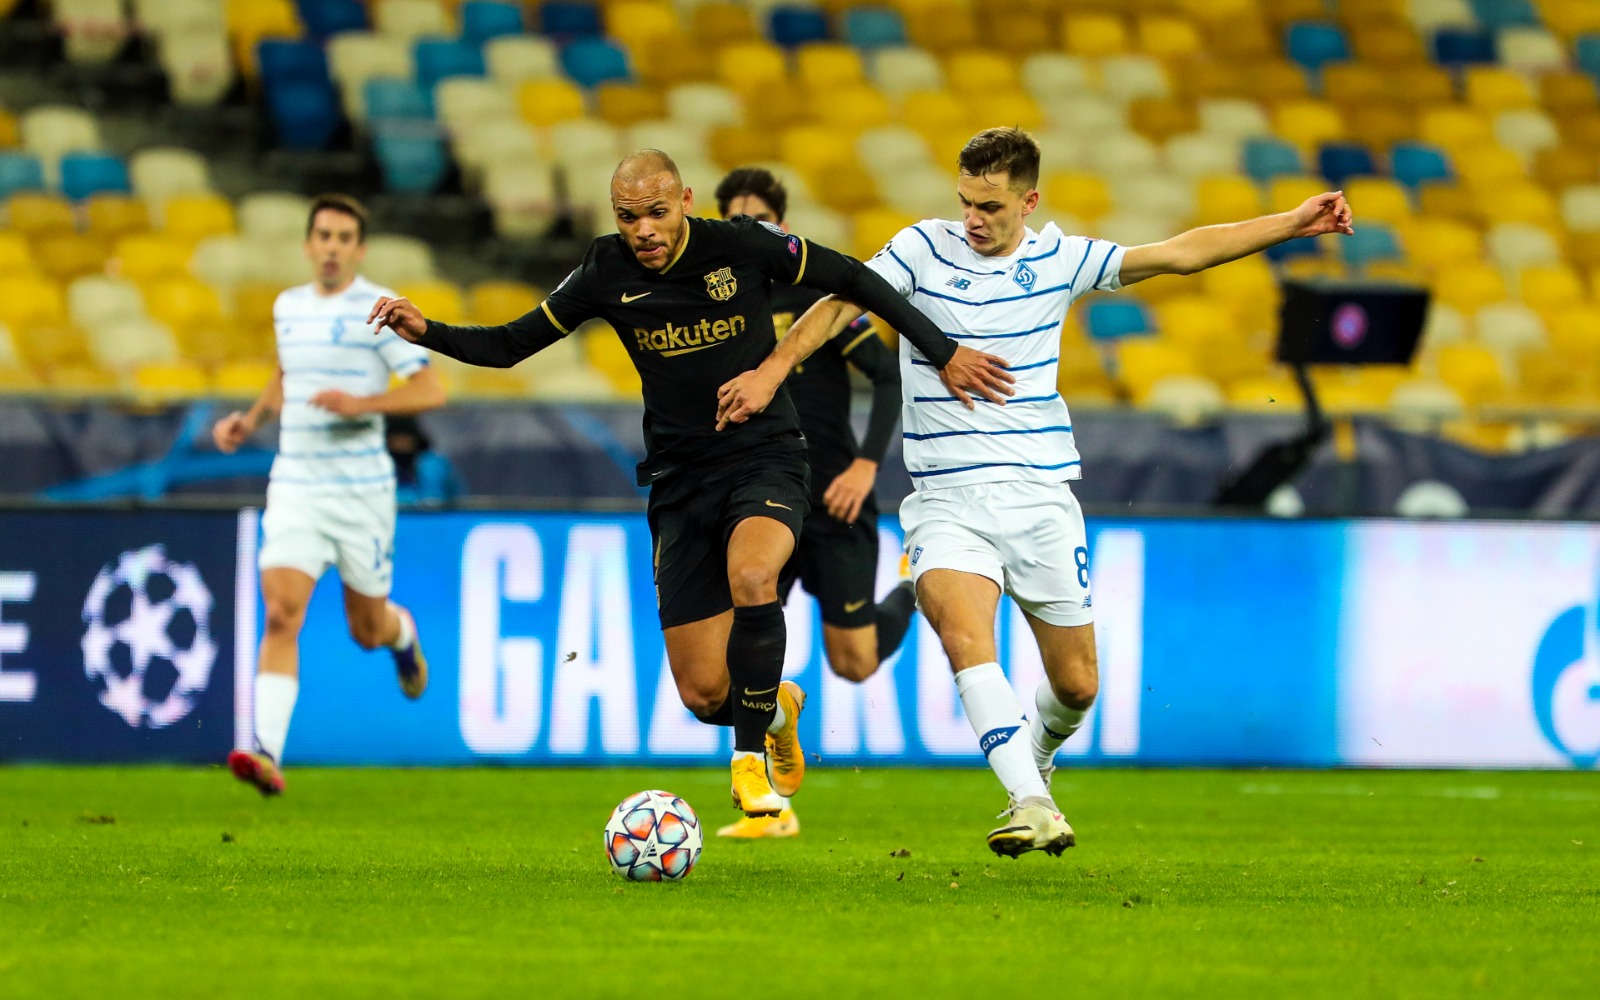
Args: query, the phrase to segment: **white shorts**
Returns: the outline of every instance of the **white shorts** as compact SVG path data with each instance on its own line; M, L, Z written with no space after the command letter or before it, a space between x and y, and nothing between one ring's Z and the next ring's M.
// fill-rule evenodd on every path
M1054 626L1078 626L1092 623L1086 532L1081 508L1067 483L1007 482L917 491L903 501L899 514L914 581L929 569L947 569L979 575L992 580L1025 611Z
M318 579L329 566L335 566L344 585L368 597L386 597L391 591L393 569L393 542L396 519L396 503L394 491L335 494L302 493L269 486L265 511L261 522L263 539L258 561L259 569L291 568Z

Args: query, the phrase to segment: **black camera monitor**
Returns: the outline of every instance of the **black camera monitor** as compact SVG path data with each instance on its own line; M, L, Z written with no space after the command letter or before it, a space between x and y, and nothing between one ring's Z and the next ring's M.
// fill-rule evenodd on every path
M1426 319L1429 295L1426 289L1397 284L1332 281L1285 281L1276 360L1304 364L1410 364Z

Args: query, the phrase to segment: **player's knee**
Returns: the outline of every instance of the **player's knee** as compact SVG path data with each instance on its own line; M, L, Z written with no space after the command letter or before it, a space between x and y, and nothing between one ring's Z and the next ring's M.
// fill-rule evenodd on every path
M354 619L347 623L351 637L358 646L365 650L373 650L382 645L378 624L364 619Z
M976 631L960 627L948 627L940 635L941 643L947 656L953 664L972 664L989 658L992 654L993 636L983 636Z
M778 572L758 564L748 563L737 565L731 565L729 569L729 586L735 606L747 607L771 603L777 600Z
M879 665L874 655L867 655L854 651L837 656L830 654L829 664L834 673L842 679L855 683L861 683L871 677Z
M276 635L297 635L301 628L305 617L305 605L299 602L270 595L264 595L263 602L265 610L265 628L268 633Z
M679 691L681 703L699 720L708 721L712 720L722 708L728 697L727 689L712 690L708 688L689 688L680 686Z
M1068 708L1081 711L1091 708L1098 694L1098 675L1096 659L1092 650L1083 654L1072 657L1063 670L1051 671L1050 681L1052 692L1058 701Z

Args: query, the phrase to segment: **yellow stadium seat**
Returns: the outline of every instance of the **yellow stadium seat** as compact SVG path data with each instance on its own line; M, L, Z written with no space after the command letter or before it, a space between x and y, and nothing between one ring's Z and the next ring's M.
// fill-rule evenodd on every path
M646 0L626 0L622 2L603 5L604 22L606 34L633 52L659 44L663 38L679 34L681 29L675 9L670 2Z
M829 167L825 177L814 181L818 201L828 209L845 214L854 213L877 207L882 203L877 183L871 174L858 164L850 162Z
M1352 53L1359 61L1388 70L1400 69L1425 63L1428 57L1419 34L1403 17L1353 18L1347 23Z
M1296 21L1312 20L1326 17L1327 8L1321 0L1271 0L1261 4L1262 12L1273 26L1281 29Z
M71 205L60 196L38 192L22 192L12 195L5 206L10 229L31 239L37 239L52 235L75 232L76 222Z
M123 236L148 231L150 227L148 208L143 201L126 195L110 194L101 194L90 197L84 205L88 233L111 243Z
M1163 379L1170 377L1196 375L1201 372L1189 350L1156 337L1129 337L1116 344L1116 377L1134 403L1143 403L1148 397L1152 388Z
M662 39L646 48L635 50L631 55L641 80L667 87L696 82L711 82L715 77L715 62L707 51L700 47L696 39L687 33Z
M1267 200L1268 212L1285 212L1297 207L1311 197L1324 192L1329 188L1324 178L1307 175L1301 176L1283 176L1274 179L1269 186Z
M1566 146L1560 146L1540 150L1535 154L1532 176L1539 183L1549 189L1559 191L1575 185L1596 183L1600 175L1595 154Z
M937 54L958 51L975 47L978 43L979 33L974 12L968 4L957 2L939 2L924 6L910 12L906 19L907 33L912 44Z
M217 368L213 382L213 388L219 395L229 398L252 398L258 395L277 373L277 364L268 361L256 359L239 359L222 364Z
M1503 278L1497 269L1484 262L1456 264L1441 268L1435 280L1434 291L1437 301L1456 309L1464 315L1470 316L1482 307L1506 299L1507 292Z
M1470 108L1458 106L1444 106L1424 109L1419 116L1419 137L1422 141L1438 146L1451 153L1492 144L1494 140L1490 122L1482 113Z
M1162 338L1172 343L1188 347L1195 352L1196 357L1206 358L1204 351L1211 350L1227 353L1229 347L1243 341L1243 332L1236 318L1227 306L1206 296L1190 294L1173 296L1153 306L1158 330Z
M966 106L952 94L946 91L921 90L907 94L902 103L901 116L905 124L931 140L934 135L953 129L964 129L968 126Z
M6 110L0 108L0 149L9 149L20 145L20 130L17 118Z
M836 43L816 43L803 46L796 52L796 63L799 82L809 90L828 90L864 82L865 76L861 57L857 50L847 45Z
M134 373L131 387L138 398L146 400L160 401L198 399L210 393L210 385L205 372L200 366L191 362L171 362L141 365Z
M631 396L639 396L642 390L642 384L628 351L614 330L604 326L584 332L584 353L589 363L606 377L618 391Z
M1416 115L1410 110L1400 105L1391 103L1354 106L1344 106L1342 110L1347 122L1349 134L1381 153L1397 143L1413 139L1417 133Z
M771 43L763 41L746 41L732 44L716 53L716 80L740 94L748 94L761 84L783 80L787 72L783 51Z
M49 277L64 284L82 276L103 272L109 248L102 239L71 233L51 236L41 240L35 245L34 260L39 271Z
M1457 392L1469 404L1488 402L1505 393L1508 388L1508 382L1500 360L1494 352L1475 344L1456 344L1439 348L1433 358L1438 377Z
M111 270L134 281L142 283L166 277L187 275L192 246L184 242L153 234L133 234L117 241L113 254Z
M1256 12L1206 22L1203 30L1208 53L1217 61L1251 62L1277 54L1280 50L1278 39Z
M219 296L212 288L193 278L175 277L149 283L143 287L148 315L170 327L181 339L206 327L220 326L225 322Z
M1523 268L1518 281L1521 301L1542 315L1549 315L1565 309L1583 304L1586 298L1584 287L1577 273L1566 264L1549 264Z
M564 79L536 79L523 82L518 89L518 104L522 120L531 125L541 127L584 117L585 107L582 91L574 84Z
M601 120L617 126L628 126L643 122L660 120L667 116L665 97L660 88L620 82L606 82L596 87L596 110Z
M1301 404L1300 392L1294 380L1286 374L1277 372L1238 379L1228 383L1226 396L1228 408L1248 412L1271 413L1293 413Z
M1546 316L1546 333L1550 348L1564 357L1592 366L1600 361L1600 307L1579 304Z
M1375 19L1402 17L1407 17L1407 0L1341 0L1337 12L1341 21L1347 25L1358 24Z
M0 275L5 275L30 272L36 270L33 258L33 253L29 242L19 233L0 230Z
M1152 98L1137 98L1128 105L1128 123L1133 130L1159 144L1163 144L1173 136L1198 131L1199 119L1194 105L1189 101Z
M1408 221L1412 215L1412 207L1405 190L1400 184L1388 178L1366 177L1348 179L1344 186L1347 201L1358 211L1362 220L1380 222L1398 226Z
M1106 180L1097 173L1071 171L1050 173L1045 179L1043 186L1043 204L1049 212L1064 212L1087 222L1098 220L1111 211L1111 192Z
M14 274L0 277L0 323L10 328L24 350L33 338L30 333L34 328L64 326L67 320L65 299L60 285L38 274Z
M856 163L853 137L823 126L803 125L786 130L780 140L780 156L783 161L807 176L814 176Z
M1478 230L1457 220L1427 216L1421 216L1399 230L1409 257L1419 266L1429 271L1482 260L1484 250L1482 237Z
M1014 59L1022 59L1038 51L1052 48L1054 43L1052 21L1047 12L1017 9L991 10L980 8L982 15L980 27L983 41L986 46Z
M1245 177L1234 175L1204 177L1199 181L1196 192L1197 214L1194 220L1194 225L1209 225L1233 222L1261 215L1263 210L1260 189Z
M1342 107L1388 101L1391 93L1391 84L1387 76L1375 66L1362 63L1348 62L1327 64L1322 71L1323 94L1327 99Z
M258 71L257 46L262 39L270 37L296 38L303 34L303 28L292 0L227 0L227 28L232 41L235 63L246 78L253 80Z
M417 305L425 316L450 324L463 323L468 321L466 302L460 288L452 283L441 281L411 283L399 289L402 295Z
M1481 196L1497 191L1502 185L1522 179L1526 175L1522 159L1509 150L1493 145L1486 145L1458 151L1453 157L1453 165L1457 174L1470 190Z
M1594 380L1590 371L1597 363L1592 352L1584 358L1574 358L1550 349L1526 351L1517 358L1519 396L1525 401L1537 405L1541 404L1579 402L1591 394Z
M1600 97L1597 93L1596 81L1586 73L1575 69L1545 73L1539 80L1541 106L1553 114L1559 115L1576 112L1593 110L1600 106Z
M971 95L966 102L970 122L974 131L999 126L1014 126L1029 130L1036 130L1042 127L1045 121L1044 113L1035 99L1020 91L1002 91L990 93Z
M1560 228L1560 218L1557 204L1547 191L1530 181L1509 182L1495 189L1495 197L1484 200L1482 207L1484 218L1491 224L1512 222L1529 224L1554 230Z
M1430 182L1422 185L1418 192L1417 201L1420 213L1426 215L1459 220L1476 226L1481 225L1482 215L1479 198L1464 185L1451 182Z
M512 281L488 281L474 285L469 294L469 309L472 322L485 325L496 325L509 322L537 309L543 298L538 289L524 283Z
M1330 102L1318 100L1294 100L1278 105L1274 110L1274 130L1280 137L1307 150L1344 138L1346 134L1346 125L1337 107Z
M708 2L695 4L691 18L692 28L690 34L700 45L712 48L719 48L732 43L760 39L760 33L749 8L744 4L733 2Z
M1196 60L1178 64L1172 68L1173 91L1176 96L1198 100L1225 98L1252 98L1249 81L1241 63L1204 60Z
M873 256L899 232L920 220L906 213L884 208L873 208L855 214L853 222L852 256L865 260Z
M1534 94L1526 78L1514 71L1498 66L1470 66L1464 72L1464 96L1467 104L1486 114L1494 115L1507 110L1536 106Z
M1428 64L1387 70L1390 77L1392 98L1419 110L1451 104L1455 101L1455 84L1448 72L1437 66Z
M1182 59L1194 57L1202 53L1205 43L1195 25L1185 18L1166 14L1144 14L1137 19L1138 46L1140 51L1164 59Z
M813 120L816 100L796 82L787 79L766 82L757 86L745 96L746 118L745 124L758 128L776 130Z
M176 195L165 202L163 233L172 238L196 243L210 236L233 234L236 230L233 207L227 199L215 194Z
M1098 58L1121 54L1131 50L1125 22L1119 16L1103 13L1078 13L1066 15L1063 24L1063 36L1065 49L1068 53L1085 57Z
M1304 72L1298 65L1281 58L1270 58L1240 65L1242 71L1249 84L1251 95L1257 99L1273 104L1309 99L1309 86Z
M982 49L955 53L949 56L945 64L948 86L954 93L967 95L996 91L1013 91L1020 85L1015 61L996 51Z
M1581 34L1600 33L1600 8L1590 0L1542 0L1538 4L1539 13L1545 25L1564 39L1571 40Z
M48 371L46 381L49 388L61 394L76 396L103 395L117 392L121 387L115 374L97 366L85 360L53 367Z
M779 135L765 129L758 129L739 126L725 126L713 129L709 137L708 152L714 162L723 169L728 170L755 162L769 161L779 158Z

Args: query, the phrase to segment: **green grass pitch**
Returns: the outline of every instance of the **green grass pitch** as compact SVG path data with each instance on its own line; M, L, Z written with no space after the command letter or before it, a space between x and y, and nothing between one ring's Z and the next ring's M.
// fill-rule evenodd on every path
M687 797L710 829L733 818L724 772L709 770L292 770L286 797L265 802L219 769L0 769L0 995L9 998L536 997L829 997L1310 997L1595 996L1600 987L1600 783L1585 773L1427 773L1078 770L1058 773L1055 789L1081 839L1063 858L995 859L982 843L1001 796L987 771L813 770L797 803L804 829L799 840L731 843L710 837L698 867L683 884L627 884L608 870L600 832L612 805L639 788L662 787Z

